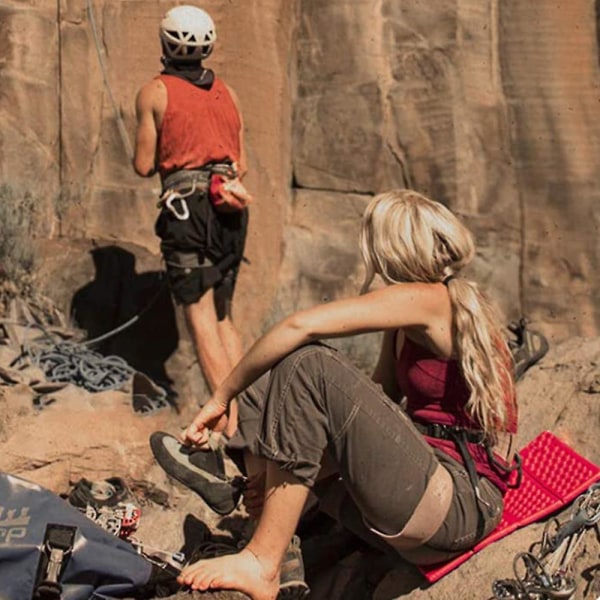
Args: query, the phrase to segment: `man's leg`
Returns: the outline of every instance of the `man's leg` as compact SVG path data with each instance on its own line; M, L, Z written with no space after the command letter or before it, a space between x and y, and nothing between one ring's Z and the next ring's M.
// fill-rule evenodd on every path
M228 359L229 367L227 374L239 361L243 355L243 348L241 336L234 324L229 315L217 322L217 327L221 345ZM227 425L225 432L228 437L232 437L237 429L238 415L238 411L237 402L234 400L230 405Z
M187 324L200 366L210 389L213 392L229 373L233 365L221 336L221 327L218 320L214 302L214 291L210 288L195 303L186 305L184 311Z

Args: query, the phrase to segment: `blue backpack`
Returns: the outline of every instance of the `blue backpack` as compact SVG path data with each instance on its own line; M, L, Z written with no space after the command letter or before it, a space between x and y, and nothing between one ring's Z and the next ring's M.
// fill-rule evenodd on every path
M0 472L0 600L102 600L126 597L144 598L160 596L161 585L164 593L174 583L176 574L167 572L163 567L138 552L132 544L109 533L63 499L50 491L18 477Z

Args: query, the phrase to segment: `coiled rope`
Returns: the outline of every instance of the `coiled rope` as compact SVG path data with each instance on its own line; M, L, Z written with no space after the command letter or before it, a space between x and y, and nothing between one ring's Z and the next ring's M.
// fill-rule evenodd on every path
M21 366L26 361L40 369L49 382L58 382L71 383L92 392L106 391L121 388L133 375L135 371L125 360L117 356L104 356L88 348L89 342L79 343L64 340L52 335L42 324L28 324L27 329L34 327L40 329L44 335L44 339L28 340L29 334L24 335L25 340L21 345L21 353L11 362L10 367ZM106 333L104 337L109 337Z
M27 329L34 327L41 330L45 339L28 341L29 335L24 336L25 341L21 344L21 353L9 366L15 366L26 358L34 365L41 369L48 381L72 383L91 392L107 391L120 388L132 377L136 370L120 357L112 355L105 356L90 349L93 345L110 338L130 327L149 311L166 288L166 280L161 285L146 305L133 317L111 330L95 338L81 342L66 341L51 333L40 323L28 324Z
M104 356L88 348L83 344L63 341L58 343L52 340L46 343L35 342L24 347L22 357L27 356L31 363L42 370L47 380L51 382L62 382L74 384L91 392L98 392L112 390L120 388L132 377L135 371L125 360L117 356Z

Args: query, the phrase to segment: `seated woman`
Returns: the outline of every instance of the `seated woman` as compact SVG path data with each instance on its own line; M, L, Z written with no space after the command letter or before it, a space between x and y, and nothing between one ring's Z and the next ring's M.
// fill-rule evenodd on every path
M256 600L274 600L278 594L281 563L311 489L321 498L323 510L337 516L345 526L375 545L385 545L416 564L439 562L473 546L496 527L501 518L510 469L491 449L502 433L516 430L516 406L510 357L496 313L474 283L457 275L474 256L473 236L447 208L411 190L397 190L375 196L364 212L360 247L366 267L366 279L360 296L328 303L290 315L267 332L250 349L189 426L185 435L187 443L203 447L231 401L240 394L240 431L266 470L264 499L252 538L238 554L197 561L184 569L178 581L198 590L221 588L241 590ZM320 339L383 331L381 354L371 380ZM386 286L368 291L376 275ZM403 394L407 405L398 405Z

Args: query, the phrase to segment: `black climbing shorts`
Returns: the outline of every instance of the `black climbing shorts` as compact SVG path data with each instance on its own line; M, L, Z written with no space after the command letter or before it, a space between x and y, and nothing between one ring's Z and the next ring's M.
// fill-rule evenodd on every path
M210 203L204 190L200 190L185 198L189 212L189 218L180 221L166 206L162 208L155 225L155 231L161 240L161 249L165 262L170 289L177 303L187 305L197 302L206 291L213 288L215 297L215 307L219 321L224 319L229 313L240 264L242 260L247 232L248 210L232 213L217 213Z

